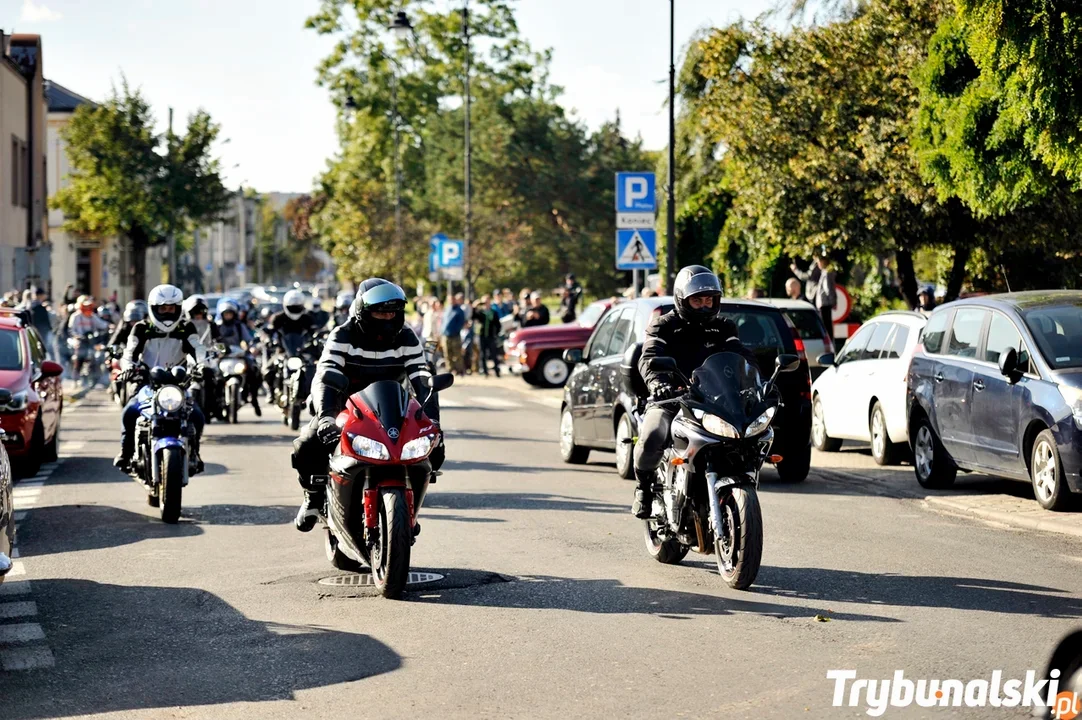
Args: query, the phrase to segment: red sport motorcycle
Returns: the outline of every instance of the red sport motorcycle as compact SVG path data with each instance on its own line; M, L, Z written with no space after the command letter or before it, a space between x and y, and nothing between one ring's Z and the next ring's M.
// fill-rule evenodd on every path
M405 588L409 573L411 547L420 530L416 520L429 485L436 480L428 457L442 440L439 425L426 416L419 401L399 382L389 380L376 382L351 395L336 419L342 436L330 460L326 515L326 549L328 558L337 569L358 571L363 563L370 567L374 583L384 597L399 598ZM449 374L432 376L429 386L433 393L449 388L455 379Z

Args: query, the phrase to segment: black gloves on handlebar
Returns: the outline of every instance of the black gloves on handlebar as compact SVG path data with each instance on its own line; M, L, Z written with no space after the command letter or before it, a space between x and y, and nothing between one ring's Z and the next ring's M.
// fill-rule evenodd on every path
M340 430L335 419L330 417L321 417L318 422L316 433L321 443L326 446L330 447L334 445L339 441L341 434Z
M674 398L681 394L680 389L665 381L655 381L649 385L649 391L651 400L656 401L662 401Z

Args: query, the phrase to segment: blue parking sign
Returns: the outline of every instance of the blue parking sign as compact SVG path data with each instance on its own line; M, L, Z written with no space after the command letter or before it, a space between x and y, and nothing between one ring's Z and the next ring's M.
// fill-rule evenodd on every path
M655 172L618 172L616 176L616 210L620 213L628 213L632 212L651 213L656 212L656 187Z

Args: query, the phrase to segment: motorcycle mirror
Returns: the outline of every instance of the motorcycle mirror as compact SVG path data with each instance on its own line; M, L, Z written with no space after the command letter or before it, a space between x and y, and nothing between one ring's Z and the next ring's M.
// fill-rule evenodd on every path
M649 362L649 369L654 372L677 372L679 369L678 365L675 359L670 357L654 357Z
M450 373L445 373L443 374L438 374L431 377L428 382L428 385L433 392L438 392L448 389L454 385L454 375Z
M187 369L183 366L178 366L172 367L171 374L174 380L179 383L183 383L187 379L188 375Z
M794 371L798 369L801 361L797 355L789 354L780 354L775 361L777 372L785 373Z

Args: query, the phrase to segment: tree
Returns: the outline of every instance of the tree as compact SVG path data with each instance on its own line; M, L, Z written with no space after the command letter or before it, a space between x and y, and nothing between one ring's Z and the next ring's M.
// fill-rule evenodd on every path
M146 297L145 250L183 229L215 220L225 208L229 198L220 178L220 162L211 156L211 147L221 130L203 110L190 116L184 136L167 136L154 133L154 118L148 103L138 90L131 90L125 80L102 105L83 105L78 108L64 131L70 165L70 184L56 193L51 205L65 212L64 230L81 236L98 237L125 235L132 243L132 271L135 296Z

